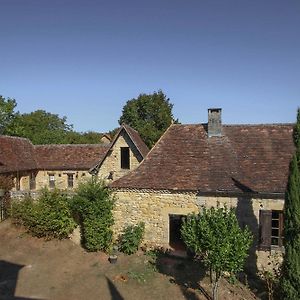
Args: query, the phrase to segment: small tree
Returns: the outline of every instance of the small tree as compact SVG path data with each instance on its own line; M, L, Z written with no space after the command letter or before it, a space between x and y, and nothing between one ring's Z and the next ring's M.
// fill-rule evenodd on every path
M298 109L297 122L294 131L294 140L296 147L296 152L293 157L290 166L290 171L285 199L284 212L284 240L285 252L282 267L282 274L280 282L281 299L290 299L288 300L300 299L300 109Z
M112 230L111 228L114 222L112 210L114 203L114 198L111 190L108 189L103 181L98 181L92 178L92 179L80 184L74 197L72 203L73 212L77 215L82 231L82 243L85 248L90 251L107 250L112 242Z
M184 241L190 250L203 257L205 264L210 270L215 275L210 277L213 279L213 299L217 299L219 281L225 271L233 275L243 269L245 259L248 255L248 251L252 241L252 236L248 228L242 230L239 226L237 218L234 209L230 209L217 207L208 209L204 208L198 215L193 214L188 216L182 227L181 232Z

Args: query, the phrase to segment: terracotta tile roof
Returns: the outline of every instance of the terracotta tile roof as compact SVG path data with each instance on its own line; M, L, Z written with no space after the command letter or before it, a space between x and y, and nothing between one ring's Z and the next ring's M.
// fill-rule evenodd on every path
M6 136L0 135L0 173L13 172L18 171L31 170L36 169L37 165L34 156L34 147L31 142L27 139L23 138Z
M99 160L103 157L108 146L107 144L69 145L34 145L27 139L16 137L4 136L0 136L0 173L20 171L40 169L55 170L74 170L78 169L83 170L87 170Z
M41 145L35 146L35 152L38 169L55 170L87 170L105 155L108 145L106 144L82 144L76 145L74 144L68 145L62 144L64 145Z
M141 154L143 158L144 157L148 154L149 150L149 149L142 139L141 138L138 132L134 129L128 125L124 124L121 126L126 129L127 132L131 138L133 142Z
M223 125L223 137L207 137L207 124L189 125L172 124L138 168L111 184L111 187L118 188L185 190L204 192L249 192L272 193L284 193L286 186L290 159L294 151L294 146L292 136L293 124L257 125Z

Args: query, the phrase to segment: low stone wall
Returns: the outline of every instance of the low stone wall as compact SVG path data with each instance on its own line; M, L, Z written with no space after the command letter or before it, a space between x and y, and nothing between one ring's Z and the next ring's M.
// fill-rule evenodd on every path
M26 197L30 197L34 199L34 200L38 199L42 192L41 190L37 190L35 191L11 191L10 194L12 200L21 200L25 198ZM75 192L71 190L66 190L68 191L62 191L62 193L65 193L68 197L72 197L75 193Z
M11 191L10 193L12 201L13 200L21 200L25 198L26 197L30 197L34 199L37 199L41 193L39 192L41 191Z

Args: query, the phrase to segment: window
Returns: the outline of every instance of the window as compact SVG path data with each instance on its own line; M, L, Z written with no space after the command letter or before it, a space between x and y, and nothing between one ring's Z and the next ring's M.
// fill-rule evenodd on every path
M74 175L72 174L67 174L68 178L68 188L73 188L74 184Z
M271 245L278 246L282 246L283 244L283 213L284 212L280 211L273 210L272 213L271 218L272 216L271 225L271 230L272 228L271 237Z
M15 177L16 190L19 191L20 189L20 179L18 174L16 178Z
M283 246L283 212L278 210L262 210L261 209L259 218L260 222L260 249L263 250L270 250L272 246L279 247Z
M55 178L54 174L49 174L49 186L50 188L54 188L55 186Z
M29 182L30 190L35 190L36 188L36 177L34 173L31 173L30 176Z
M130 169L130 156L129 147L121 147L121 168L124 169Z

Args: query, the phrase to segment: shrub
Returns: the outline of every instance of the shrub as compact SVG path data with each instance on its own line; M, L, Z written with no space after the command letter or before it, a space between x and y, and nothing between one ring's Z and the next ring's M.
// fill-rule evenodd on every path
M202 255L204 262L209 269L214 272L213 293L213 299L217 299L217 295L220 277L221 278L226 271L231 275L243 270L244 262L248 255L248 251L252 242L252 235L246 226L245 230L240 228L238 222L234 209L230 209L217 207L208 209L204 208L198 215L193 214L188 216L184 222L181 229L181 234L184 241L189 248L198 255Z
M85 248L90 251L107 250L111 244L112 240L112 231L111 226L114 224L112 211L114 203L114 198L111 190L108 189L103 181L99 181L94 179L89 180L80 184L74 197L72 203L72 210L81 226L82 238L82 243Z
M60 239L67 238L74 228L76 224L73 220L69 204L69 200L67 196L56 190L50 191L44 189L40 197L35 201L29 198L19 202L14 202L12 206L11 215L14 224L24 225L30 234L39 237L44 237L47 239L56 238Z
M120 251L126 254L130 255L136 252L141 244L144 233L145 226L143 222L141 222L135 226L131 225L127 226L124 231L120 239Z
M9 213L11 205L11 199L10 194L9 192L14 185L14 181L12 176L4 175L0 175L0 190L3 190L4 192L4 196L1 197L1 202L3 213L2 217L5 219L5 218L9 216Z
M26 197L26 198L20 201L13 201L11 207L10 215L12 219L12 223L16 225L22 225L26 227L29 226L33 208L33 199L30 197Z

